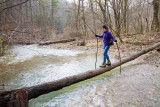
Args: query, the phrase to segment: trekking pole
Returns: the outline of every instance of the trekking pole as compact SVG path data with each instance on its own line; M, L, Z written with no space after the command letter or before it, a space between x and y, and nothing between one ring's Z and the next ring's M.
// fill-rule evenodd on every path
M97 40L97 48L96 57L95 66L95 70L96 68L97 61L98 51L98 37Z
M97 61L98 51L98 37L97 40L97 48L96 57L95 66L95 70L96 68ZM92 32L92 33L96 35L96 30L95 32L89 27L87 23L85 23Z
M120 50L117 42L116 41L117 48L119 52L120 64L120 75L121 73L121 61Z

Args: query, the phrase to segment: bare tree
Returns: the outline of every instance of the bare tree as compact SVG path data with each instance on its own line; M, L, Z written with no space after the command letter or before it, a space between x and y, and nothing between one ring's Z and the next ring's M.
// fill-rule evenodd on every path
M103 15L104 23L107 24L107 20L106 11L107 0L103 1L105 2L103 6L102 0L96 0L96 1L100 8Z
M82 17L84 24L82 25L84 25L83 38L83 42L86 40L84 39L87 35L87 31L86 22L85 15L84 4L84 0L80 0L82 1L82 7L83 17Z
M159 12L159 7L160 1L158 0L153 0L153 7L154 11L153 16L152 29L152 30L156 31L160 30L160 23L158 18L159 14L158 16Z
M89 0L91 9L93 20L93 24L95 35L96 33L96 26L95 17L93 5L93 1L91 0Z
M121 34L121 27L122 23L121 14L121 9L122 9L120 5L121 4L121 0L111 0L113 1L110 0L110 4L111 3L114 15L115 26L116 30L116 34L120 41L122 42L122 40L120 36Z

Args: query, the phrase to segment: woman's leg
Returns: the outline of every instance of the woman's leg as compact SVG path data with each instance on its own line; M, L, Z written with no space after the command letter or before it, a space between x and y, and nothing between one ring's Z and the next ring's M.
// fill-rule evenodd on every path
M103 63L106 63L106 59L105 52L105 46L103 46Z
M104 51L103 55L104 57L104 61L102 62L106 63L106 58L107 60L108 61L110 62L109 55L108 57L108 52L110 48L110 46L104 46Z

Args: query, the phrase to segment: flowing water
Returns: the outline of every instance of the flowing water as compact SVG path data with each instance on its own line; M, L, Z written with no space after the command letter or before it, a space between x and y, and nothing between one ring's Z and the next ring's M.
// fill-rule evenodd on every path
M83 51L71 50L54 49L50 47L39 47L36 45L29 45L27 46L16 46L12 47L13 53L17 55L11 63L5 67L1 67L0 78L0 84L5 84L5 86L0 89L5 88L5 90L15 89L39 84L56 80L65 77L78 74L90 70L94 69L95 61L95 53L88 53ZM110 88L108 83L120 78L118 73L115 72L119 70L118 68L109 72L96 77L70 86L57 91L46 94L39 97L35 99L30 100L29 105L31 107L74 107L72 106L79 107L99 107L97 106L104 107L108 106L110 107L114 106L113 99L110 95L105 95ZM136 68L146 67L146 64L133 65L138 62L136 61L133 61L125 65L123 71L128 70L127 68L130 67L132 68L128 69L132 71ZM101 65L102 56L98 56L98 65ZM115 60L112 54L111 58L113 62L117 61ZM124 74L125 76L128 74Z

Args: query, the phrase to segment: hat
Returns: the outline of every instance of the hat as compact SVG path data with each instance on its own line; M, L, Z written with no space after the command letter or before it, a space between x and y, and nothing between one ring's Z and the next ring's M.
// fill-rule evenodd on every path
M103 25L103 28L107 30L108 30L108 27L105 25Z

